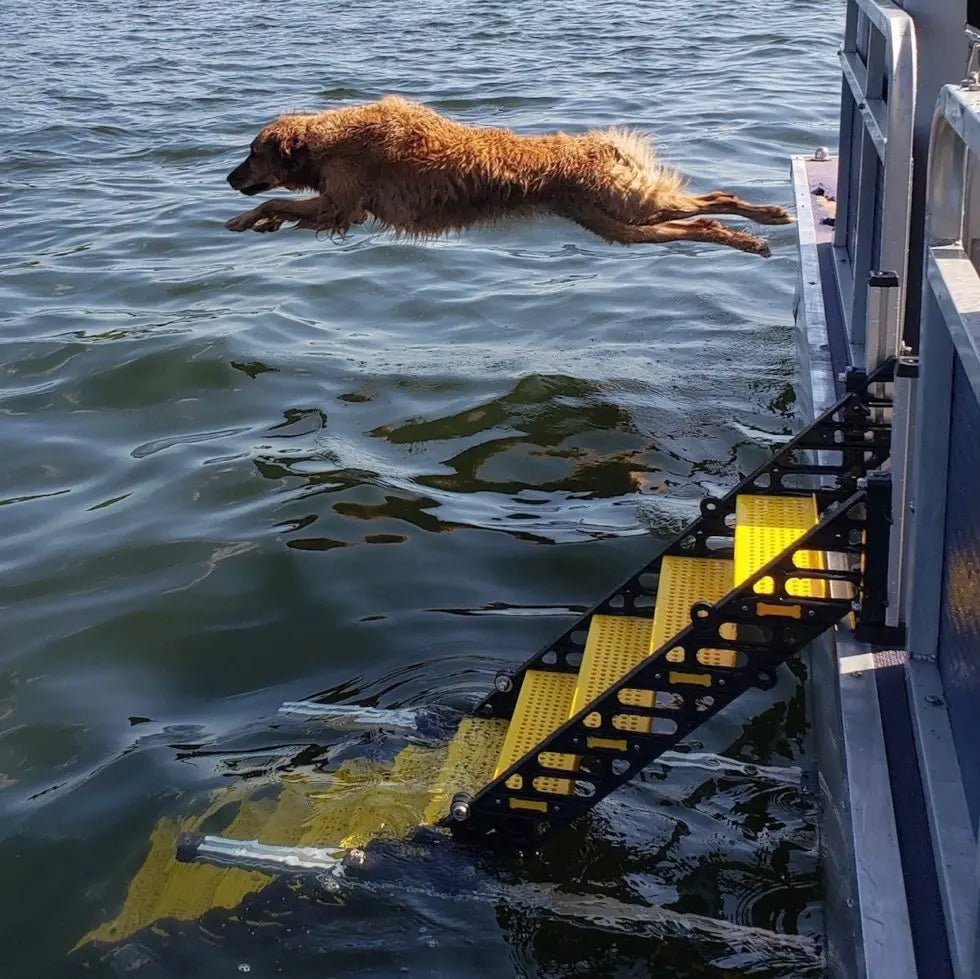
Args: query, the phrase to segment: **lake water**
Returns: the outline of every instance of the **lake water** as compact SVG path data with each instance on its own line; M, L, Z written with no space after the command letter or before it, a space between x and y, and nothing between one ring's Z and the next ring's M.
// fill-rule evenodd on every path
M496 668L521 660L648 557L693 512L700 495L727 487L794 426L794 229L770 227L771 261L699 244L615 248L558 219L508 226L427 244L400 243L361 228L340 244L297 231L264 236L226 233L223 221L249 205L224 182L259 127L280 112L406 94L464 121L538 131L626 124L654 132L660 152L701 190L726 188L757 202L789 203L788 155L834 142L841 3L818 0L611 2L605 0L283 4L41 0L0 10L6 53L0 72L5 109L0 144L0 401L5 462L0 480L0 908L5 979L63 976L456 976L475 969L486 976L802 976L820 973L821 898L814 799L799 786L808 761L800 668L783 670L776 690L740 701L689 745L690 764L658 765L536 855L488 855L445 848L385 871L372 885L326 894L300 880L239 912L149 929L116 946L72 946L118 910L157 820L190 812L253 760L292 745L304 764L339 736L276 718L280 702L314 696L342 703L467 706L485 691Z

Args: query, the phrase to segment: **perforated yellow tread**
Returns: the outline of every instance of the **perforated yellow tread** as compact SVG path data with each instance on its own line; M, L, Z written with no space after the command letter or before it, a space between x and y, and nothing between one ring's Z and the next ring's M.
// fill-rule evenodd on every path
M818 522L817 504L814 496L802 497L740 495L736 501L735 552L735 584L740 584L792 544ZM823 581L802 579L789 580L787 588L788 594L799 597L824 597L825 590ZM820 552L806 551L797 556L797 565L802 568L823 569L823 557ZM773 594L774 586L771 578L764 578L756 584L755 591L760 594Z
M654 620L625 616L594 615L591 621L577 683L568 716L576 714L588 703L593 700L641 662L650 652L650 638Z
M667 556L662 561L650 651L655 651L691 624L691 606L698 601L715 603L734 587L734 564L731 560ZM699 650L698 659L704 666L733 666L735 661L734 650ZM666 659L674 664L684 662L683 649L667 651Z
M541 671L528 671L525 675L518 698L494 772L495 779L567 720L577 680L575 675ZM574 755L549 752L541 752L541 765L566 771L575 771L579 759ZM535 787L538 791L566 795L572 792L571 779L540 777L535 779ZM507 783L510 788L521 788L521 776L513 776ZM543 802L533 808L546 807Z
M487 719L464 717L448 746L442 767L436 779L431 798L424 811L424 824L435 824L447 815L452 796L459 792L474 794L491 780L508 728L508 721L504 719Z

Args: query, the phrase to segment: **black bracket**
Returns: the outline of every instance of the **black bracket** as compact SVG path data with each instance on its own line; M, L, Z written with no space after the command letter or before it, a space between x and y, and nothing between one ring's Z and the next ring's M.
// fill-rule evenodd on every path
M886 624L886 610L888 606L888 572L892 514L892 481L889 472L877 471L868 474L863 483L866 492L867 524L864 545L864 563L855 637L860 641L875 645L905 646L905 630L903 626L892 627Z

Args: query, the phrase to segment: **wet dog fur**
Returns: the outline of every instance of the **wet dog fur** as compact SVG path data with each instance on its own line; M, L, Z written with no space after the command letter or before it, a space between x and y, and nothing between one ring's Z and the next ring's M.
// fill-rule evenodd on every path
M787 224L793 220L782 207L750 204L721 191L698 196L686 193L681 175L659 164L647 139L623 128L588 132L582 135L551 134L524 137L505 129L474 127L454 122L428 108L395 96L378 102L317 113L284 115L261 130L251 145L249 156L226 178L233 188L249 196L277 188L315 191L315 197L272 199L226 222L232 231L274 232L285 224L341 235L372 217L384 228L409 236L430 237L480 224L550 213L569 219L610 242L633 244L687 240L713 243L768 257L770 252L765 240L729 227L704 215L732 214L763 224Z

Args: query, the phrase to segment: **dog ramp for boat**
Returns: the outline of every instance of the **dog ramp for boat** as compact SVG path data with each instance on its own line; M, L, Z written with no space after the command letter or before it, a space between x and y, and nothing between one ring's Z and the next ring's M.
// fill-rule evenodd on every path
M448 744L409 744L387 765L360 760L347 763L331 775L299 775L222 790L207 810L183 821L162 821L118 917L84 939L114 942L161 918L196 919L212 908L232 908L275 878L266 872L334 864L378 839L410 836L419 826L445 826L468 836L500 835L526 839L584 813L654 759L700 727L747 688L773 686L777 667L844 616L855 612L859 633L870 639L883 635L882 577L886 566L890 497L887 475L877 471L889 458L891 361L870 376L852 371L843 398L724 497L701 500L700 515L644 567L516 670L497 675L492 692L461 723ZM179 839L183 858L218 863L176 863L172 856Z
M869 376L851 371L841 400L721 499L703 499L700 516L646 566L515 671L498 674L493 691L475 708L476 717L507 721L507 731L492 777L476 792L456 791L443 821L458 832L471 835L504 834L525 838L581 815L665 751L677 744L748 688L774 686L777 667L847 615L857 612L857 625L868 637L884 632L883 611L872 571L887 566L888 476L878 470L887 462L890 448L890 402L887 393L893 374L893 361Z

